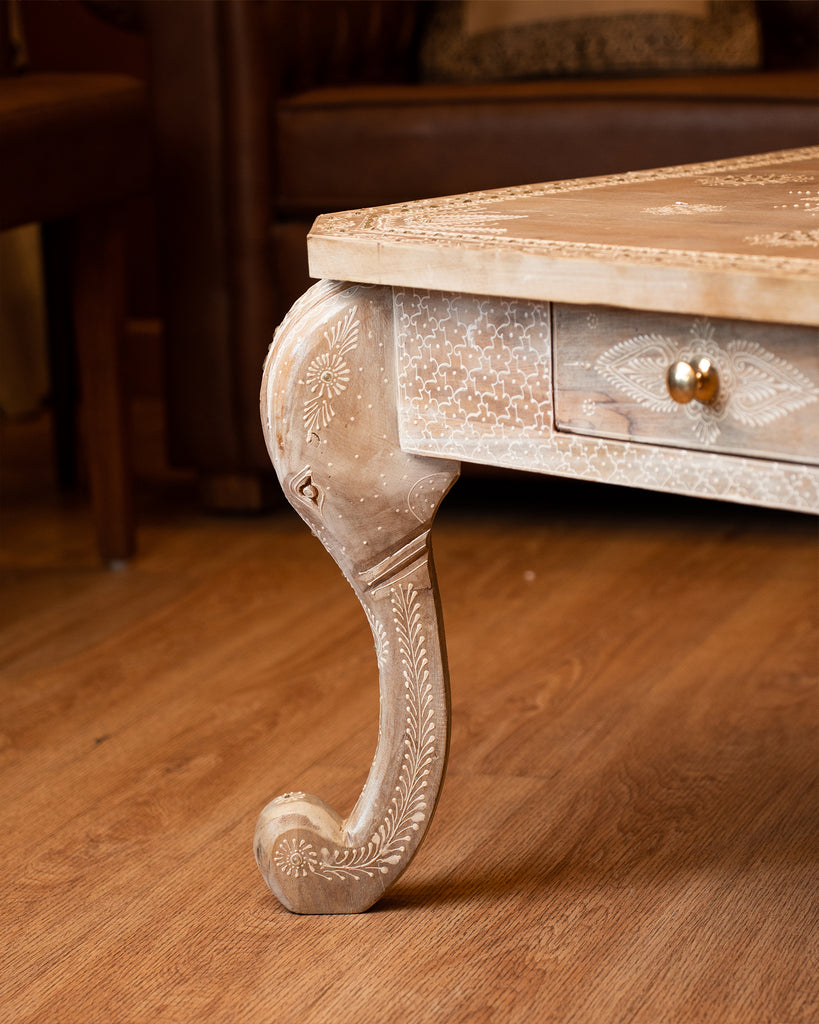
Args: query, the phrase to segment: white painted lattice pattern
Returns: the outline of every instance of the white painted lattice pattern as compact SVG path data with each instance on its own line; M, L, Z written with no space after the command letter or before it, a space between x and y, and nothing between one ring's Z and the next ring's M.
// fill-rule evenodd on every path
M413 423L431 437L451 440L490 437L511 440L523 437L537 439L549 431L552 422L550 317L548 304L441 293L398 292L396 300L401 405Z
M812 512L819 510L819 469L783 462L588 437L555 431L551 412L550 304L443 293L396 289L394 294L398 372L399 417L402 449L417 453L623 485Z

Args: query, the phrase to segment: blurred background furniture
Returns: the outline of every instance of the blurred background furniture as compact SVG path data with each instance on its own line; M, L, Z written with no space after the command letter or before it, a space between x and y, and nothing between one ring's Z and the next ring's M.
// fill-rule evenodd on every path
M43 225L51 384L60 479L67 484L73 476L76 445L77 373L95 528L101 557L110 563L127 559L134 551L134 525L127 408L122 372L122 333L125 315L122 210L127 199L148 189L151 176L151 147L145 86L121 75L27 73L11 39L8 3L0 2L0 131L0 230L37 222Z
M208 504L249 508L262 502L270 472L257 417L259 370L275 326L308 283L305 236L318 213L517 184L678 164L800 146L819 140L816 40L819 8L814 1L741 3L745 51L732 57L730 41L719 42L730 66L711 69L715 55L672 54L667 66L653 57L637 72L627 73L634 55L605 68L606 45L587 40L600 23L575 24L569 75L560 73L560 53L545 74L512 80L508 62L482 72L457 61L447 69L447 46L430 47L442 9L452 25L453 5L395 0L326 0L320 3L200 0L196 3L144 3L141 7L151 51L154 119L158 146L158 193L171 457L176 463L197 468ZM644 42L658 52L664 39L680 37L679 24L654 21ZM585 69L576 55L584 50L594 56ZM710 6L712 16L732 6L723 2ZM546 25L550 45L561 25ZM757 36L748 38L748 12Z

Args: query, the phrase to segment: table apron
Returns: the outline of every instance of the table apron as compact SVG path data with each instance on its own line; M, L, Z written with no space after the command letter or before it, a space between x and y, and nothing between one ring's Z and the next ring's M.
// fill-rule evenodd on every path
M445 292L394 288L393 293L399 430L404 451L569 477L815 513L819 508L819 368L819 332L814 328L782 327L654 314ZM758 392L773 388L774 399L756 411L757 423L738 423L728 401L718 411L675 409L659 381L655 404L669 407L651 410L651 388L638 392L647 358L659 364L671 351L683 354L708 342L722 359L726 381L751 359ZM654 428L662 417L674 425L664 431ZM640 426L647 417L654 425L651 432ZM743 454L723 448L727 441ZM785 338L788 357L780 355Z

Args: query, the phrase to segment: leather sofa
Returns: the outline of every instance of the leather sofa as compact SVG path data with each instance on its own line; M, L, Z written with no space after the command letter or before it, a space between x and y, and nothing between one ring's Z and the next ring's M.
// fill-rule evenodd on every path
M596 77L553 77L537 80L434 83L419 80L416 54L432 4L400 0L293 2L199 0L195 3L144 3L141 12L150 43L154 116L158 155L158 187L171 461L198 470L207 504L250 508L262 502L271 475L259 425L258 392L261 364L276 324L308 284L305 239L318 213L502 186L690 162L817 143L819 136L816 56L812 36L819 14L816 3L764 1L760 8L763 38L762 67L746 72Z

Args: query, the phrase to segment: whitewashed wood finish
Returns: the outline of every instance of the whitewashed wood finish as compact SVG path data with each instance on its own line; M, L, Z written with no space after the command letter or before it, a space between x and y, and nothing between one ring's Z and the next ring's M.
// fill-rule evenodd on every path
M558 429L582 434L819 464L819 328L797 327L553 304L555 418ZM677 361L690 362L700 356L708 357L720 376L717 400L707 404L695 401L680 405L671 399L666 384L667 370Z
M474 462L623 485L810 512L819 510L819 468L782 460L752 458L562 433L555 428L552 392L552 345L550 305L514 299L395 289L395 306L401 440L404 450ZM805 457L815 460L819 439L814 432L804 438ZM597 310L588 309L577 316L599 315Z
M338 563L362 603L372 629L380 672L381 709L378 743L371 771L358 803L346 820L318 798L294 791L272 801L260 814L254 846L256 860L268 885L286 907L300 913L351 913L367 909L408 865L429 825L445 769L449 731L449 695L444 644L428 533L439 504L459 472L456 463L402 453L398 443L391 294L388 289L322 282L309 291L294 307L278 331L266 363L261 402L265 439L287 498ZM316 629L321 629L321 606L316 609Z
M797 150L673 168L497 190L320 217L311 232L309 247L311 273L316 277L339 278L403 287L619 307L781 323L819 325L819 225L816 199L819 188L819 146Z
M710 414L694 409L694 441L650 424L677 415L644 372L689 352L678 336L679 317L649 318L649 311L819 327L819 242L815 226L818 147L742 160L501 191L320 218L309 241L313 273L361 283L320 282L297 303L280 328L266 362L261 405L266 444L286 495L341 568L361 601L372 630L380 676L381 710L377 750L363 793L346 820L320 799L297 790L271 801L260 814L254 844L255 858L268 885L286 907L300 913L353 913L368 908L407 866L429 826L446 765L450 715L445 651L429 537L432 520L462 460L803 511L819 510L819 467L804 462L816 459L816 331L774 330L748 325L743 338L723 339L725 324L699 323L690 356L714 354L722 362L726 391ZM773 398L737 382L743 359L762 369ZM558 313L557 378L553 370L552 301L571 304ZM618 433L606 425L613 414L628 421L621 438L588 436L591 432ZM556 379L563 422L583 435L557 430L552 396ZM616 385L640 408L612 413ZM593 372L609 380L606 388L590 389ZM587 342L603 320L602 347ZM750 431L766 428L765 441L749 441ZM779 420L790 420L786 436L776 432ZM766 458L726 453L723 447ZM628 313L599 309L605 303Z

